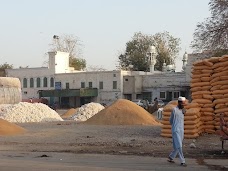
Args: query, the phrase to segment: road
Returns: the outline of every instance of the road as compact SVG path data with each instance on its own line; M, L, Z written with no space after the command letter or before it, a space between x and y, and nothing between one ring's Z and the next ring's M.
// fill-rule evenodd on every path
M158 158L146 156L121 155L83 154L61 153L54 153L46 152L48 153L40 152L13 152L1 151L0 158L0 171L53 171L64 171L62 170L71 171L168 171L191 171L222 170L228 170L228 159L186 159L188 166L184 168L181 166L179 166L179 162L177 158L175 163L168 163L165 158Z

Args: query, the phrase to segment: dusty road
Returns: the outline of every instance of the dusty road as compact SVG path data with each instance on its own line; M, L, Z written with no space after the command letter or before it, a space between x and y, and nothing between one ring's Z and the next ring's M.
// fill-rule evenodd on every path
M181 169L177 159L175 165L171 165L166 162L166 157L172 149L172 139L160 137L161 128L150 126L105 126L85 125L79 124L73 121L65 121L63 122L39 123L29 123L17 124L28 130L25 134L14 136L1 136L0 141L0 148L1 152L0 163L0 169L9 168L5 170L19 170L29 168L35 170L78 170L82 169L87 170L103 169L107 171L111 169L118 170L166 170L167 168L176 170ZM196 139L196 148L190 148L190 144L194 141L187 138L184 142L184 153L189 165L187 170L203 170L207 169L220 170L228 170L228 143L225 143L226 154L221 155L221 143L217 135L206 134Z

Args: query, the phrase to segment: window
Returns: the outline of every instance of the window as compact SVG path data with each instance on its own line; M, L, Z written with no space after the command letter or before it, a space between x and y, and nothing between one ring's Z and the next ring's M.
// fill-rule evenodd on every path
M92 88L92 82L89 82L89 88Z
M54 87L54 78L52 76L50 79L50 87Z
M66 89L69 89L69 83L66 83Z
M81 88L85 88L85 82L81 82Z
M47 79L48 78L44 77L43 82L43 87L47 87Z
M127 77L125 80L126 81L128 81Z
M173 91L173 97L174 99L178 99L179 95L180 97L180 92L179 91L175 91L174 93Z
M27 88L27 78L24 78L23 81L23 88Z
M99 89L103 89L103 82L99 82Z
M30 78L30 88L33 88L34 86L34 79L32 78Z
M160 92L160 99L166 99L166 92Z
M38 76L37 81L37 86L35 87L40 87L41 86L40 79Z
M116 74L113 74L113 77L116 77Z
M113 89L117 89L117 81L113 81Z

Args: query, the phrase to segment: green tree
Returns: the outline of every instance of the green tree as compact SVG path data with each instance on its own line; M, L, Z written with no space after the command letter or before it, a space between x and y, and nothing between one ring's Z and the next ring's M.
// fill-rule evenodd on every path
M228 0L210 0L209 5L209 9L211 13L211 16L209 17L203 22L198 23L197 25L193 36L194 36L191 46L193 48L196 50L211 50L213 51L217 54L221 54L227 50L228 48Z
M5 69L12 69L13 67L14 66L7 63L3 63L5 64L1 64L0 67L0 75L1 77L5 77L6 75Z
M57 51L68 52L69 54L69 63L70 67L74 67L75 70L82 70L86 68L86 60L78 57L81 55L81 46L79 38L73 35L64 35L60 36L54 35L53 38L53 42L50 44L52 52L53 51Z
M180 40L179 38L175 38L167 32L157 33L154 35L147 35L140 32L134 34L134 35L130 41L126 43L126 49L124 53L119 55L119 66L121 69L128 70L133 69L131 70L142 71L149 71L149 61L148 54L147 56L149 46L151 45L155 46L157 52L155 69L161 71L163 63L170 64L174 64L176 58L179 52L180 48L179 49Z

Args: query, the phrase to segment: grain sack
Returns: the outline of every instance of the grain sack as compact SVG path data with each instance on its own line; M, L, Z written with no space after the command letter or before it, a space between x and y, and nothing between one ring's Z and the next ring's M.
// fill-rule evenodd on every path
M197 133L193 134L184 134L184 138L187 139L193 139L198 137L200 135Z
M213 86L210 90L212 91L217 90L221 89L219 88L223 86L221 85L217 85L215 86Z
M210 82L211 81L211 77L201 77L201 81L206 82Z
M228 80L228 76L226 75L224 76L220 76L220 80Z
M216 105L219 104L224 104L228 102L228 98L224 98L222 99L217 99L212 102Z
M215 83L215 82L220 81L220 77L216 77L212 78L211 76L210 84Z
M215 109L227 108L228 106L228 105L224 104L217 104L216 106L215 104Z
M211 92L209 91L199 91L197 92L192 92L193 97L195 95L211 94Z
M228 55L223 55L220 59L219 57L219 61L222 62L228 61Z
M211 96L215 99L221 99L226 97L222 94L212 94Z
M204 73L208 73L212 74L213 72L213 70L209 70L203 69L202 71L203 75Z
M194 79L204 77L208 77L212 75L209 73L203 73L205 74L200 74L192 75L191 78Z
M225 62L220 62L216 63L212 66L212 70L213 69L223 66L221 67L225 67L228 66L228 61L223 61Z
M186 113L184 114L189 115L193 115L197 113L199 113L199 112L201 108L188 108L190 109L186 109Z
M204 116L199 119L202 119L200 120L204 122L205 121L212 121L214 118L214 116Z
M172 100L174 101L171 101L167 104L170 105L175 105L175 107L178 103L178 101L176 100Z
M204 103L203 108L213 108L215 105L212 103L207 103L209 104L205 104Z
M184 116L184 121L186 121L191 120L189 121L199 118L195 115L188 115L190 116L186 115L188 116Z
M214 124L212 125L205 125L207 124L203 125L203 129L214 129Z
M204 65L203 60L200 60L195 62L194 61L193 66L203 66Z
M193 83L196 83L201 81L201 78L194 78L196 79L193 79L189 82Z
M184 125L192 125L197 124L200 120L198 117L197 119L190 121L186 121L185 120Z
M199 106L199 104L197 103L188 103L185 107L185 109L196 108L200 107Z
M218 60L222 57L212 57L208 59L209 62L216 63L220 61Z
M162 125L162 127L161 125L162 129L171 129L173 127L170 125Z
M228 94L224 94L223 96L224 98L228 98Z
M221 71L223 72L215 73L211 76L212 78L212 79L216 77L225 76L228 74L228 71ZM202 74L201 73L201 75L202 75Z
M212 91L212 94L228 94L228 89L223 89L225 90L216 90Z
M205 65L202 66L193 66L193 71L199 70L200 71L203 69L207 69L211 70L213 68Z
M211 103L211 100L205 99L194 99L192 102L194 103L205 104Z
M163 133L166 134L172 134L172 133L171 129L162 129L161 131L162 135Z
M163 111L165 111L168 112L166 111L172 112L173 108L177 106L176 105L168 104L163 108Z
M218 113L228 112L228 108L223 108L219 109L215 109L215 111L213 112Z
M213 87L211 86L202 86L201 89L203 91L208 91Z
M223 71L223 68L225 67L220 66L222 67L219 67L215 69L214 70L215 74L216 73Z
M213 112L215 110L212 108L202 108L201 107L200 112Z
M162 115L168 117L170 117L171 113L170 111L168 112L163 110Z
M171 122L167 121L162 120L161 123L164 125L170 125L170 123Z
M169 121L170 117L164 116L163 115L162 120L167 121Z
M212 112L202 112L203 115L208 116L214 116L214 113Z
M204 59L203 62L204 65L211 67L213 66L213 63L209 61L206 59Z
M212 128L215 123L215 120L212 120L212 121L204 121L204 125L203 126L206 126L206 128ZM209 127L207 127L208 125ZM210 126L212 126L210 127ZM205 127L204 128L205 128Z
M203 98L203 94L199 94L201 95L193 95L191 96L192 100L197 99L202 99ZM201 106L201 104L198 105Z
M222 90L228 89L228 85L223 85L219 88ZM226 93L225 92L225 94L226 94Z
M172 138L172 134L170 134L162 133L161 136L163 137Z
M194 134L198 133L198 129L185 129L184 132L184 134Z
M190 85L192 88L195 87L208 86L212 85L209 83L211 82L199 82L197 83L193 83Z
M197 92L202 90L202 88L200 87L194 87L189 90L192 92Z
M208 94L203 94L203 98L205 99L209 99L210 100L214 99L213 96L212 96Z

